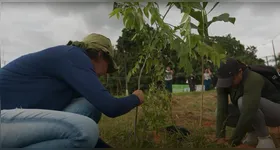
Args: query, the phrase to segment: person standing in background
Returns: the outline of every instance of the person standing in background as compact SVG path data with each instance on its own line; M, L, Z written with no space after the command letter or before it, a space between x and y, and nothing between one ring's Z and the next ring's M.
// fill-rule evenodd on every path
M171 94L172 92L172 86L173 76L174 72L173 71L170 67L171 66L167 66L166 71L165 69L166 74L165 79L166 88Z
M206 91L210 90L211 84L211 77L212 73L211 73L210 69L206 68L208 69L205 69L204 76L204 81L205 91Z
M190 90L191 92L196 90L195 83L195 76L192 74L188 77L187 82L189 84Z

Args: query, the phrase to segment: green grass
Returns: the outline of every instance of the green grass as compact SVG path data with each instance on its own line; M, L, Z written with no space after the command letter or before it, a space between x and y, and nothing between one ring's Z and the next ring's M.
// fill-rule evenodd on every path
M152 133L152 131L137 131L138 138L137 143L135 142L134 131L134 122L135 110L133 110L127 114L114 119L103 116L99 124L101 137L109 144L116 148L225 148L226 146L222 145L218 145L212 141L214 139L209 137L215 136L215 119L216 93L213 91L209 91L204 93L204 111L203 124L204 126L200 127L198 126L200 113L201 96L201 92L183 93L179 93L173 94L172 107L173 105L173 118L177 125L182 126L186 128L191 132L191 136L183 137L183 141L178 141L177 138L182 136L179 134L175 135L171 135L164 132L163 131L159 133L160 137L158 142L155 142L155 137ZM226 133L231 135L231 131Z

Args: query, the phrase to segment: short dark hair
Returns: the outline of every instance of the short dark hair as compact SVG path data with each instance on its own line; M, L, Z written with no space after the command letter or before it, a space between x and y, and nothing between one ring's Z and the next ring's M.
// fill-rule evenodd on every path
M108 53L101 50L91 49L86 49L86 53L89 58L93 60L97 60L99 57L99 53L101 53L103 58L107 61L110 61L110 57Z

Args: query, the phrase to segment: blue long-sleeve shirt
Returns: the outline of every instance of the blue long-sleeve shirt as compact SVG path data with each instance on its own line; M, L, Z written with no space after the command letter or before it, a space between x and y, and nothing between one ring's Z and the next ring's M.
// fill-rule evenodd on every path
M21 56L0 69L0 87L1 109L27 108L57 110L63 110L74 98L81 97L85 98L101 112L110 117L116 117L125 114L138 105L140 102L137 96L133 94L127 97L121 98L115 98L106 90L99 80L90 59L86 54L84 50L77 47L61 45L54 47L48 48L41 51Z

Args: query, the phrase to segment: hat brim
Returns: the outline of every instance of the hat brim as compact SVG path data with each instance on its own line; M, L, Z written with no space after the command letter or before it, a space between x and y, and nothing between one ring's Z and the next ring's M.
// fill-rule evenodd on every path
M228 78L218 78L218 80L216 86L218 88L227 88L232 86L233 78L234 77L230 77Z

